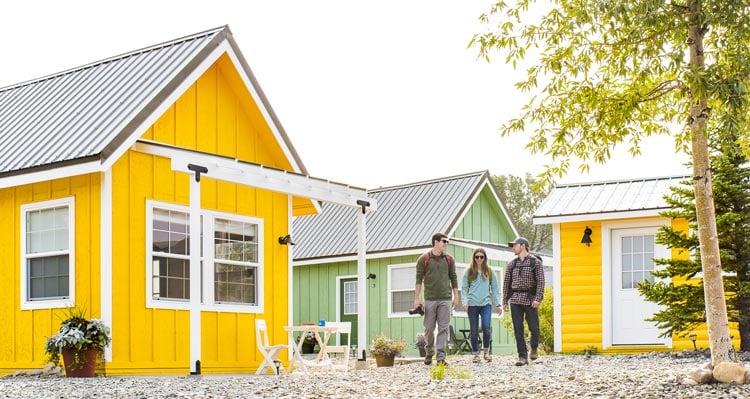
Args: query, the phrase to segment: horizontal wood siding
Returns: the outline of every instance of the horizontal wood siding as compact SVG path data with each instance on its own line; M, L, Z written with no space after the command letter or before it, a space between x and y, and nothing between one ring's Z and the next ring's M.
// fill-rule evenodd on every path
M0 217L4 228L0 229L0 273L3 277L0 281L0 315L4 328L0 329L0 376L24 369L42 368L46 363L45 346L46 338L57 333L60 322L67 316L68 309L48 309L20 310L21 285L20 276L21 243L20 238L21 206L37 202L70 197L74 197L75 219L75 277L75 305L85 310L90 317L101 318L100 285L100 232L100 191L101 175L97 173L53 180L10 188L0 189Z

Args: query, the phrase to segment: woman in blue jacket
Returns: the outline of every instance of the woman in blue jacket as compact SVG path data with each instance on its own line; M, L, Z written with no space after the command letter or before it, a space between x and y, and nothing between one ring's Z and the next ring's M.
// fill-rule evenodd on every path
M484 361L491 362L491 356L489 352L491 340L491 320L493 303L499 315L503 312L501 304L499 286L496 277L487 263L487 256L484 248L478 248L473 251L471 264L466 270L462 279L461 297L463 306L468 315L470 327L470 339L474 363L480 362L480 355L478 333L478 327L480 315L482 323L482 340Z

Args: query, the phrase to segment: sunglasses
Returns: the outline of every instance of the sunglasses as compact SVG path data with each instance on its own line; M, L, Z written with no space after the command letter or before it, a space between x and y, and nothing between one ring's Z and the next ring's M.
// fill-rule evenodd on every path
M476 255L475 254L474 259L485 259L485 256L481 255Z
M449 242L449 240L447 239L441 239L441 243L442 242L446 244L450 243Z

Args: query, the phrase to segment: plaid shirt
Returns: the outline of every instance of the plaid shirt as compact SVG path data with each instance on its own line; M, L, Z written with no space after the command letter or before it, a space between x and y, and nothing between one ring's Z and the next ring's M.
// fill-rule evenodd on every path
M528 255L522 260L517 257L510 262L506 268L503 285L503 306L510 303L521 305L530 306L533 301L542 302L544 292L545 282L543 266L540 259L535 259L535 274L531 261L532 255Z

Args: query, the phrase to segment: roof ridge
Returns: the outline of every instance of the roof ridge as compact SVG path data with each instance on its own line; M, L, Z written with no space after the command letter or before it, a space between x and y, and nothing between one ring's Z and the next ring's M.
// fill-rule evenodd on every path
M185 36L163 42L99 60L47 75L22 82L9 85L5 87L0 87L0 93L22 87L31 85L77 72L104 64L163 48L176 45L205 36L213 35L221 31L225 31L230 34L228 24L215 28Z
M570 183L562 184L555 186L558 188L566 188L573 187L592 186L599 185L616 184L620 184L636 182L654 181L663 180L677 179L682 178L689 178L691 175L684 174L682 175L675 175L652 177L645 177L624 179L604 180L600 181L584 182Z
M416 182L402 184L393 186L381 187L374 189L368 190L369 193L375 193L379 192L396 190L431 184L446 182L451 180L455 180L477 176L479 176L490 173L486 170L483 171L480 171L445 177L432 179Z

